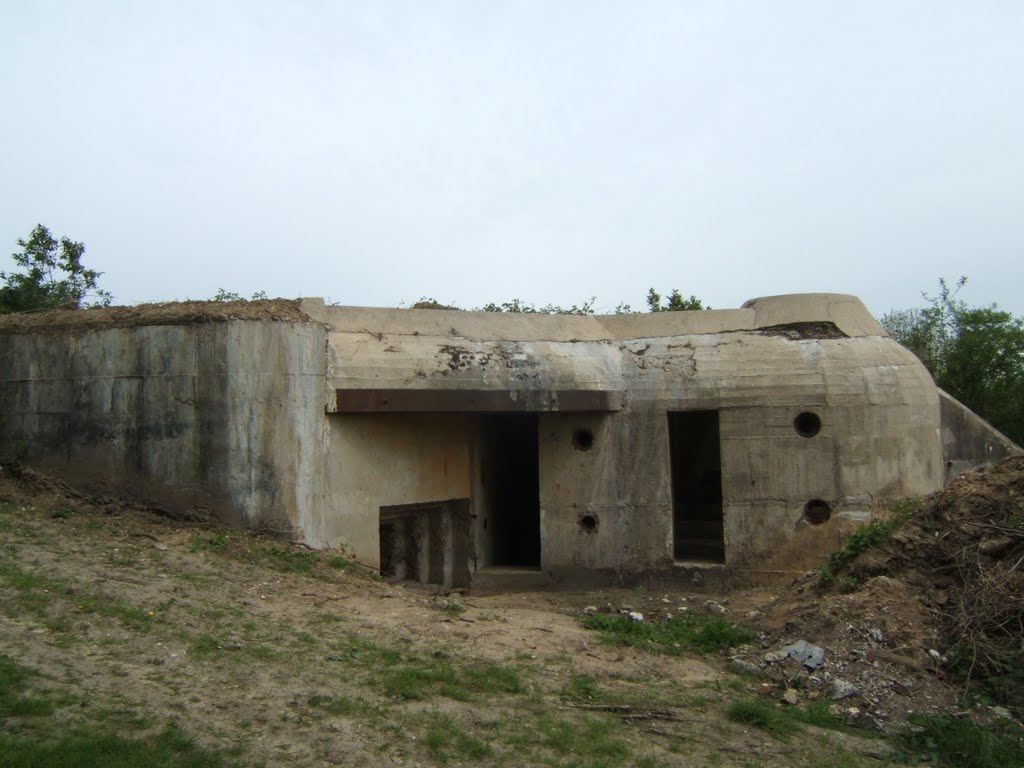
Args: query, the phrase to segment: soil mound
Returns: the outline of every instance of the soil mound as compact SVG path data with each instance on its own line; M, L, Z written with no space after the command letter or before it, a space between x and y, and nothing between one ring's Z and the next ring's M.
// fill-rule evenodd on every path
M828 696L881 725L899 711L956 711L964 708L962 694L970 689L983 701L996 704L995 713L1003 717L1024 704L1024 457L1013 457L987 468L965 473L944 489L914 503L896 508L889 519L877 521L849 538L845 548L815 573L797 583L770 604L755 620L766 633L765 647L780 648L757 661L762 668L820 696ZM824 650L824 661L813 668L804 663L805 655L784 653L787 646L802 640ZM977 712L985 716L993 709L978 706Z
M48 311L44 312L0 315L0 332L90 329L154 325L174 325L222 322L232 320L265 320L300 323L312 321L301 309L298 299L267 299L248 301L191 301Z

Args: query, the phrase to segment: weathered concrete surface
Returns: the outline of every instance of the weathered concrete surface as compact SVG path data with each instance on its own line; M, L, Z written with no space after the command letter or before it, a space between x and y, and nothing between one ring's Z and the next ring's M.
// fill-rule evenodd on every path
M23 454L27 462L57 471L72 482L93 491L128 495L175 513L211 513L237 525L290 530L303 524L311 498L318 498L324 440L323 390L325 334L319 325L270 322L217 323L26 332L0 335L0 397L5 411L0 451Z
M942 440L947 483L958 475L983 463L991 463L1010 456L1022 454L1022 449L980 417L946 392L939 390L941 406Z
M442 527L443 551L429 553L429 564L451 582L464 568L449 558L471 558L473 568L523 565L555 581L702 573L741 582L781 581L818 564L851 529L889 501L941 488L948 470L995 459L1008 442L955 403L943 398L919 360L888 337L856 298L833 294L756 298L740 309L601 317L516 315L473 312L328 307L318 300L264 308L269 315L202 323L202 307L190 308L186 323L169 308L162 324L77 327L43 320L11 332L0 323L0 392L6 415L0 451L25 450L29 461L52 468L92 489L131 494L175 512L210 511L238 525L268 526L318 546L345 546L361 562L380 565L382 509L400 517L415 504L458 511L459 526ZM680 501L674 476L688 473L670 446L699 440L669 424L697 424L669 414L695 411L714 414L713 445L694 454L717 500L718 518L697 521L716 538L716 565L689 562L705 556L679 544ZM401 404L418 403L436 413L389 412L388 396ZM816 425L810 431L796 424L801 413Z
M561 413L549 407L538 424L542 568L556 579L600 572L620 576L673 568L673 511L667 415L670 411L711 410L719 412L726 570L758 580L789 576L813 566L877 506L894 498L935 490L944 479L937 390L918 359L890 339L855 297L824 294L757 298L742 309L601 317L530 316L434 310L391 311L303 304L303 310L328 326L327 389L348 390L387 388L495 391L526 399L539 390L589 389L622 393L622 408L613 413ZM794 431L794 418L806 410L819 415L821 434L806 439ZM816 498L831 504L830 520L815 526L805 520L804 505ZM365 445L381 441L394 426L371 415L366 423ZM583 453L572 445L572 434L581 428L593 432L593 447ZM478 489L473 494L478 526L488 517ZM581 527L582 514L597 522L593 527ZM478 535L478 550L486 545L486 535Z

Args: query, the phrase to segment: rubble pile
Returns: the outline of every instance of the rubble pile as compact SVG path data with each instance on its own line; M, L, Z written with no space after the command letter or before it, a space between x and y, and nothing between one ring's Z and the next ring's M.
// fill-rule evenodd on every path
M762 630L761 654L747 653L735 662L754 666L785 685L787 700L828 698L847 716L883 728L913 712L969 712L980 717L1009 717L1024 704L1024 457L1012 457L994 466L966 473L904 513L888 539L856 557L836 574L816 573L802 579L750 619ZM965 692L981 694L976 699L973 707Z

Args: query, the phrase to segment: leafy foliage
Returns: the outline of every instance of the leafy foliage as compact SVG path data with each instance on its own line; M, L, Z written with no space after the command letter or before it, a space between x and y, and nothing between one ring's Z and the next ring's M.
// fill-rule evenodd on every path
M915 353L930 371L937 385L962 402L1018 443L1024 443L1024 318L1017 318L993 305L986 307L970 307L956 296L967 280L963 276L951 288L943 278L939 280L940 291L935 297L924 294L928 307L893 311L881 317L881 323L893 338Z
M491 302L480 308L484 311L493 312L536 314L577 315L591 315L595 313L594 304L597 297L592 297L587 301L567 307L550 304L540 307L516 299L498 304Z
M21 271L9 272L0 271L0 313L13 313L62 308L77 309L83 307L91 292L96 299L93 305L105 306L110 304L111 296L107 291L97 288L98 280L102 273L86 268L82 262L86 245L63 236L59 241L40 223L32 231L27 240L20 239L16 242L22 250L11 255Z
M704 306L703 302L694 295L685 299L678 289L673 289L662 304L662 296L652 287L648 292L646 299L649 312L677 311L684 311L710 309Z
M903 762L915 765L924 762L952 768L1000 768L1013 765L1024 765L1024 743L1016 726L983 728L968 719L963 719L947 714L936 715L916 714L909 717L912 727L899 736L900 750L897 757Z

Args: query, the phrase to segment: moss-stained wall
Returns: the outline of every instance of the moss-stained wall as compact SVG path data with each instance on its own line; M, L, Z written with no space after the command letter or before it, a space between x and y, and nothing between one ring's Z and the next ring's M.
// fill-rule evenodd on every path
M0 334L0 402L4 403L0 450L56 471L81 488L127 495L174 513L211 513L232 524L290 530L307 518L320 501L325 422L324 409L324 328L313 323L249 321L131 327L42 329Z

